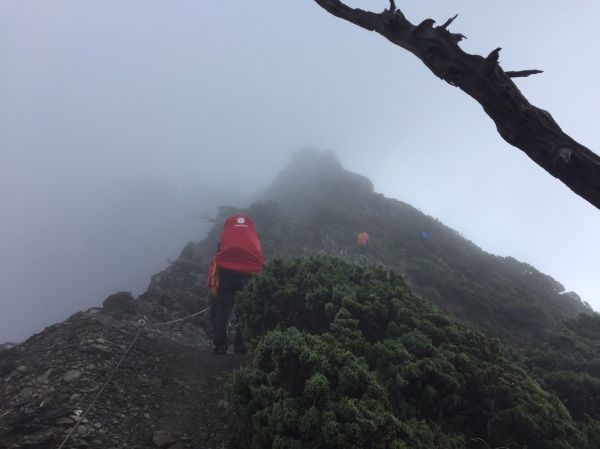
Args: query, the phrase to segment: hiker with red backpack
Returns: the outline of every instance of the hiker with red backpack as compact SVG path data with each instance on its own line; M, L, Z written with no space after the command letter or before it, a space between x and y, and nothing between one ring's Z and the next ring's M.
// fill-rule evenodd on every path
M208 286L211 292L210 319L213 335L214 350L215 354L226 354L229 344L227 329L234 306L235 293L244 288L252 275L261 272L264 265L264 260L259 239L252 221L247 215L237 214L227 218L224 225L217 251L213 257L208 274ZM234 352L242 353L246 352L243 340L238 330L234 340Z

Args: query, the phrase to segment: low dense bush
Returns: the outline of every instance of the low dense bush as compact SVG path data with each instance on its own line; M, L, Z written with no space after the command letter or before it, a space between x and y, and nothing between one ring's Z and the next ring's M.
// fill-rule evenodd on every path
M401 277L382 268L351 265L331 257L312 257L288 261L276 260L237 297L237 307L242 333L254 343L253 366L236 371L228 385L234 417L235 433L234 446L240 448L348 448L445 449L464 448L472 438L484 438L492 447L506 446L512 449L561 449L598 447L597 442L589 442L591 431L583 432L576 428L568 412L554 395L546 391L522 370L503 356L496 340L489 339L444 316L435 308L410 292Z
M584 422L589 418L595 421L599 431L600 409L600 314L591 315L583 314L577 318L565 321L563 326L548 332L536 344L525 349L522 362L548 389L552 391L562 400L574 419Z

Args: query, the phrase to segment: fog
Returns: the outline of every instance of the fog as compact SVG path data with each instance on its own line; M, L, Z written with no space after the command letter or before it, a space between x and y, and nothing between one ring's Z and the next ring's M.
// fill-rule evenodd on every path
M492 122L471 98L433 76L418 59L380 37L329 15L311 0L227 2L203 1L13 1L0 2L0 341L21 340L80 309L99 304L108 294L122 290L142 293L152 274L166 267L189 240L200 240L208 228L201 218L222 203L241 205L276 176L294 150L307 146L336 152L346 168L370 177L377 191L407 202L446 223L490 253L516 257L551 275L600 310L600 213L500 138ZM460 12L451 29L469 36L461 48L482 55L501 45L501 64L506 70L541 69L546 73L515 81L532 103L549 111L568 134L597 153L600 149L600 131L597 120L600 29L591 25L600 14L600 3L556 1L461 0L440 2L423 0L399 5L412 23L431 16L440 23ZM379 11L389 2L352 0L349 4Z

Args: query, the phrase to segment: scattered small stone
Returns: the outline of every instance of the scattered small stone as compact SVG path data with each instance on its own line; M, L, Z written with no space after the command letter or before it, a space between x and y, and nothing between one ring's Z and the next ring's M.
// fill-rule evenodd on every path
M40 391L39 396L40 398L45 399L51 397L55 394L56 390L52 387L45 390Z
M162 430L154 431L152 440L155 446L160 449L166 448L176 443L177 439L170 431Z
M106 353L110 353L110 348L105 345L99 344L93 344L92 347L97 350Z
M70 425L74 424L74 423L73 419L66 417L62 417L64 418L60 418L54 422L58 425Z
M13 348L17 345L15 343L9 342L5 342L7 343L0 344L0 351L8 350Z
M52 371L52 368L49 368L44 374L40 376L36 379L38 383L48 383L49 379L49 376Z
M71 383L81 378L82 374L83 374L81 371L77 370L70 370L63 376L63 380L67 383Z
M24 398L28 398L32 397L34 392L33 388L29 387L26 387L22 389L21 390L19 394L19 395Z
M194 359L189 367L180 365L181 355L170 352L179 344L184 352L192 348L204 351L210 347L203 326L185 324L162 329L146 330L108 387L83 420L83 414L113 369L122 349L129 347L138 330L134 323L144 312L134 316L118 315L124 321L116 322L103 312L92 317L81 313L69 318L63 325L50 327L13 350L0 378L0 396L2 400L0 415L0 447L56 447L55 441L73 432L66 447L92 449L125 449L135 447L162 449L197 448L210 440L208 432L202 440L197 434L213 422L201 417L220 419L226 403L216 404L222 397L209 396L210 408L202 408L203 394L217 381L222 382L225 369L202 366ZM144 302L143 306L149 320L159 321L177 318L189 313L188 308L165 307L162 314L154 303ZM3 425L7 422L26 423L22 430L12 431L6 444ZM218 448L224 439L230 437L218 429L218 441L210 441L211 447ZM103 329L100 318L111 324L124 325L122 330ZM179 425L171 429L159 418L167 415ZM153 429L166 429L159 433L155 442ZM180 430L189 432L180 438ZM207 361L213 360L208 352ZM153 340L148 339L148 334L152 334Z
M122 328L127 324L110 316L108 315L100 314L95 317L104 327L109 328L121 329Z
M27 367L25 365L21 365L15 369L7 376L6 380L10 381L11 380L14 378L21 376L23 373L27 371Z
M152 385L152 381L146 377L142 375L138 375L137 378L138 381L141 385L148 386Z
M174 378L173 381L177 384L181 386L183 388L187 390L191 389L190 388L188 384L181 380L177 378Z

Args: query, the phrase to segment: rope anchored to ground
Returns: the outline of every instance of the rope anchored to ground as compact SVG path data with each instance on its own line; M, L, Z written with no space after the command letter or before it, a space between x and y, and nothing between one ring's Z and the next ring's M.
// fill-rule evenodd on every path
M72 436L89 412L94 406L106 388L112 380L122 363L133 348L137 342L143 329L147 327L155 327L172 324L186 320L202 314L209 310L210 306L200 311L184 317L164 322L156 323L148 323L143 318L137 321L138 328L137 332L132 342L125 351L92 401L85 411L79 416L74 425L63 440L58 449L62 449Z
M209 310L211 308L209 307L200 311L182 318L177 319L159 323L152 323L148 324L146 321L142 319L138 321L138 324L143 327L154 327L171 324L178 322L180 322L191 318L201 314Z

